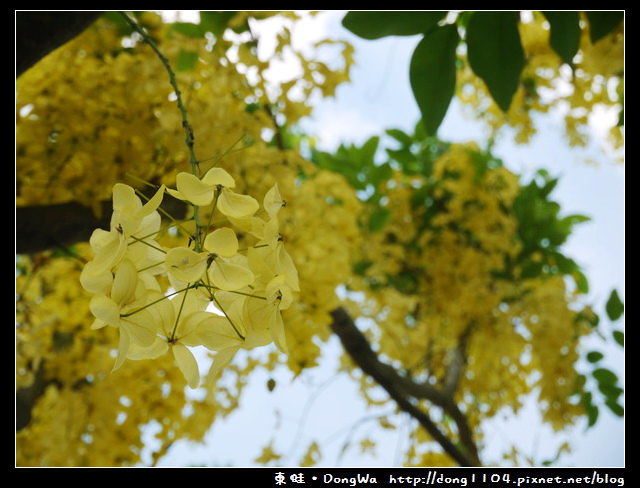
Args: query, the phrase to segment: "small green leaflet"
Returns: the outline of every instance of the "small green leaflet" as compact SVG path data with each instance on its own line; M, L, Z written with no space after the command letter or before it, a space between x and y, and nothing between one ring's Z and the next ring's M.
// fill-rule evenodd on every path
M606 303L605 309L608 316L610 320L614 321L618 319L622 316L624 310L624 306L618 294L617 290L614 289L611 293Z

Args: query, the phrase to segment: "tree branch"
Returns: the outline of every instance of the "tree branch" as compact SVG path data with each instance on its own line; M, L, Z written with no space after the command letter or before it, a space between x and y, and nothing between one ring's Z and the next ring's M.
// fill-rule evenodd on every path
M101 217L97 217L91 209L76 202L70 202L38 206L16 207L15 223L16 237L16 254L33 254L51 249L70 246L79 242L88 242L92 233L96 228L109 229L111 216L113 209L111 200L100 201ZM183 202L173 198L164 198L162 208L176 219L181 219L187 214L187 205ZM145 189L143 193L152 196L154 190Z
M407 377L400 375L393 367L380 361L377 355L371 348L366 338L358 329L353 320L344 309L338 308L332 312L333 322L331 326L333 331L340 339L345 349L357 366L361 368L364 373L372 377L379 385L383 387L400 408L416 419L420 424L460 466L476 466L480 465L477 449L472 439L472 434L464 415L450 397L430 384L418 383ZM419 409L414 402L418 399L427 399L444 410L456 423L463 449L451 441L433 422L426 413Z

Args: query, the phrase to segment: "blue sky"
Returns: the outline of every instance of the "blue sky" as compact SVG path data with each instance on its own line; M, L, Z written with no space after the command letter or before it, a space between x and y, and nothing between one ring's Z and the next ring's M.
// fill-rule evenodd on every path
M253 386L243 398L239 411L211 430L207 445L188 449L177 446L163 461L163 465L210 464L250 466L262 447L275 438L277 447L285 454L284 464L294 466L310 441L316 440L324 451L321 465L386 466L395 464L404 439L402 430L380 433L376 457L358 455L357 447L344 448L348 441L376 427L377 423L367 416L376 412L365 412L355 388L344 378L335 378L332 367L333 358L328 357L328 364L291 383L286 372L278 373L276 390L270 394L266 388L267 374L258 371L251 380ZM549 116L540 120L538 136L528 146L515 146L506 138L498 141L494 151L512 169L523 175L544 167L561 179L553 194L566 214L579 213L592 217L591 222L578 226L565 252L580 264L589 278L591 287L590 297L604 318L603 304L612 289L616 287L624 299L624 167L613 162L597 143L583 150L569 149L562 137L563 129L559 117ZM317 135L321 147L331 151L339 142L359 143L392 127L411 130L418 119L418 111L409 88L408 69L410 55L417 42L417 38L393 38L377 41L362 41L340 27L341 14L330 10L294 33L294 41L306 42L322 38L328 32L352 42L356 49L356 61L351 84L340 88L336 98L318 104L313 118L304 123L305 130ZM486 436L490 441L485 451L487 461L496 460L503 449L513 443L539 460L551 457L559 445L567 439L572 445L573 453L562 457L561 464L579 466L620 466L624 464L624 422L603 409L597 426L585 433L584 425L558 436L539 426L535 406L531 405L516 419L501 417L487 427ZM452 141L483 140L483 127L464 118L454 104L441 127L441 138ZM624 356L619 346L606 347L606 365L616 372L624 384ZM610 324L604 320L603 329L609 337ZM333 342L331 347L338 353L340 344ZM597 161L597 165L586 163L588 159Z

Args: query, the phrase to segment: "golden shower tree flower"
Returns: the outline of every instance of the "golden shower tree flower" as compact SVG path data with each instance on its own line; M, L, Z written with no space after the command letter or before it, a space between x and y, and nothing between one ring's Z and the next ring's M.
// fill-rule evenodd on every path
M138 233L144 235L145 231L153 232L157 232L157 225L160 219L156 211L162 202L165 186L161 185L154 195L147 203L143 205L139 197L135 194L135 190L131 186L120 183L116 183L113 188L113 212L111 220L111 229L119 227L126 236Z
M145 308L147 291L143 281L138 279L138 273L133 262L125 258L116 268L111 285L107 293L99 293L94 295L90 302L90 310L96 318L91 328L98 329L107 326L111 326L119 329L119 342L117 358L113 370L119 369L125 359L132 342L144 347L152 344L156 335L154 330L152 317Z
M208 271L208 276L212 284L216 287L225 290L239 290L253 283L255 278L254 274L249 267L247 259L245 256L238 254L238 242L237 237L234 231L228 227L224 227L216 230L207 235L204 242L204 247L209 253L210 265Z
M200 381L200 374L198 364L190 348L198 346L203 346L212 351L218 351L241 343L241 339L226 318L205 310L207 303L203 301L200 295L186 289L176 296L165 300L161 293L154 293L152 297L153 306L149 307L149 313L153 318L153 322L157 334L153 342L145 347L134 345L130 348L127 358L136 360L151 359L164 355L170 348L175 361L186 380L190 388L198 388Z
M222 168L214 167L207 171L201 179L191 173L181 172L176 176L176 189L167 189L168 193L178 199L189 202L198 206L208 206L215 200L217 209L226 216L242 219L253 215L259 208L258 202L251 196L237 193L233 191L236 185L235 181L231 175Z
M202 277L206 270L207 266L207 255L204 253L199 253L186 247L175 247L168 251L165 258L165 266L169 277L174 286L178 286L190 283L195 283Z
M102 229L97 229L91 234L90 245L94 255L92 260L87 263L82 271L81 282L86 290L93 293L102 291L109 284L112 269L124 258L128 257L142 268L151 262L159 262L160 246L151 238L160 230L160 218L157 209L161 203L165 189L163 184L149 201L144 206L133 188L121 183L116 183L113 187L113 211L109 231Z
M282 352L287 353L288 349L286 344L285 331L281 311L290 307L293 301L293 294L291 288L288 286L285 275L279 274L270 280L265 289L266 300L245 300L245 323L253 324L254 330L261 330L268 334L270 338Z

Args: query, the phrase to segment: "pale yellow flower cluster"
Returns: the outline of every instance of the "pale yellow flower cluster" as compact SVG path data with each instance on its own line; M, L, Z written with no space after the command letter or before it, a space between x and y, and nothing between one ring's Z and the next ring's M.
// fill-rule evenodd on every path
M217 352L210 377L214 378L241 347L253 348L274 342L282 352L287 350L281 312L290 306L299 287L296 267L280 239L278 213L283 204L276 184L265 194L263 205L266 218L258 217L259 202L252 197L234 192L235 180L225 170L213 167L201 179L189 173L177 174L177 189L161 187L144 206L132 187L122 184L115 185L113 191L113 212L110 230L95 229L90 241L94 257L84 267L81 277L82 286L93 295L89 306L95 318L92 328L113 327L119 330L119 344L114 370L120 368L126 359L152 359L170 351L192 389L200 385L199 366L190 348L201 346ZM165 249L153 239L160 231L161 221L158 209L166 192L173 197L198 206L212 205L211 216L218 212L224 220L204 237L203 249L182 246ZM241 252L236 232L239 227L254 237L256 244ZM167 275L173 291L163 293L157 275Z
M94 319L89 308L90 295L81 286L79 277L83 268L83 259L92 253L88 244L79 244L75 256L56 256L51 253L39 255L33 259L23 256L18 257L19 274L16 280L16 389L17 399L16 466L133 466L140 463L149 429L153 431L155 441L162 446L156 453L163 452L176 438L185 437L198 441L215 418L228 413L230 409L214 402L189 398L185 391L185 379L170 353L152 360L126 362L115 374L111 374L119 330L113 327L89 328ZM25 426L23 419L28 412L29 418Z
M618 111L623 107L624 65L624 22L612 32L595 43L590 41L588 28L582 31L579 50L573 61L574 67L567 66L549 44L550 33L549 26L540 12L534 12L531 19L519 23L520 36L526 59L526 64L521 75L521 81L508 111L504 112L492 101L483 82L474 75L467 63L463 60L464 67L458 71L458 97L463 103L464 110L472 116L485 122L493 133L497 133L501 127L509 126L515 130L515 142L527 144L537 132L535 115L554 111L564 117L566 139L571 146L584 146L589 138L588 128L589 116L596 107ZM608 128L610 149L618 150L624 143L624 128L614 123Z
M584 413L575 392L580 339L590 331L577 317L574 299L561 275L523 279L515 266L509 278L500 276L507 264L516 262L521 248L513 205L519 190L518 177L499 164L482 168L478 163L479 153L473 145L454 145L434 162L433 179L396 174L385 193L390 220L381 231L371 233L364 238L359 259L370 264L360 278L353 276L349 286L363 294L350 302L351 315L370 318L369 337L379 355L421 381L443 388L454 369L460 367L454 399L464 408L472 427L478 427L478 441L482 423L507 408L518 411L525 396L537 392L544 420L558 430L569 426ZM408 464L432 461L438 457L425 447L434 445L431 439L423 439L406 454ZM356 371L352 374L360 383L363 396L372 405L384 404L371 381ZM416 190L426 184L432 189L419 205L415 203Z
M164 67L153 51L143 41L125 48L119 24L105 18L42 60L17 80L16 101L16 204L27 205L76 201L99 211L100 201L111 198L111 187L131 174L153 183L175 186L175 176L188 158L181 118ZM353 51L347 43L337 42L335 46L318 46L315 52L302 52L292 46L290 35L280 35L273 54L266 62L246 36L224 36L211 45L211 39L183 36L162 22L157 13L145 12L141 20L173 67L181 53L197 54L198 61L192 70L176 71L176 79L188 102L189 120L195 134L195 150L200 158L212 160L227 151L260 141L277 130L273 122L290 127L310 112L310 101L316 93L330 97L338 84L348 81ZM284 80L271 81L268 74L278 69L279 60L292 58L299 63L301 71ZM296 23L293 12L264 12L257 17L283 17L283 31L289 32ZM241 26L252 12L238 12L229 24ZM326 47L331 54L331 65L321 63L319 57L327 54Z

